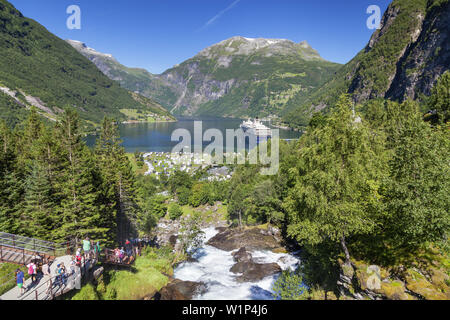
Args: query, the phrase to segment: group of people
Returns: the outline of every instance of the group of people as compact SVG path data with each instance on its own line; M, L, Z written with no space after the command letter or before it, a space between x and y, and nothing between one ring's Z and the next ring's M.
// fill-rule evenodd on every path
M48 283L47 288L47 294L51 292L52 288L56 285L66 285L68 278L75 273L77 268L81 268L83 259L85 263L87 260L98 259L101 251L100 242L93 243L87 236L81 243L81 248L77 249L74 256L73 254L68 271L66 267L62 262L57 265L53 275L55 280L56 281L50 281L52 278L50 267L50 263L46 260L41 269L43 275L44 281ZM113 254L108 257L109 260L115 263L126 264L130 264L134 261L135 257L140 255L142 246L148 245L149 244L140 239L134 239L131 241L127 239L122 247L117 247L113 250ZM25 285L25 275L23 271L18 268L15 273L17 286L20 290L19 297L23 295L28 289ZM34 260L27 265L27 271L32 281L32 286L37 282L38 266Z
M20 289L19 296L20 297L27 290L28 290L25 286L25 273L21 270L18 268L15 273L16 282L19 289ZM28 275L29 275L32 281L32 285L34 285L37 281L37 274L38 268L34 260L33 260L26 266L27 268Z
M134 260L134 254L139 255L140 251L138 246L134 247L132 243L127 239L124 246L120 248L116 247L114 251L113 259L115 263L126 264L131 264Z
M55 270L55 282L52 283L50 280L52 276L49 262L45 262L42 266L41 269L43 276L44 282L47 282L47 289L46 293L50 292L54 285L65 285L69 276L75 272L75 269L71 267L70 273L68 273L64 264L64 263L58 264ZM25 287L25 274L20 268L16 269L15 273L16 283L20 291L19 292L18 297L21 297L29 288L33 286L38 282L37 278L38 270L38 266L35 262L37 261L32 261L26 266L28 274L32 280L30 287Z
M95 244L91 241L90 241L89 237L86 237L82 242L83 251L85 260L89 260L93 258L94 257L97 259L101 251L101 249L99 241L95 242L97 243ZM81 255L81 249L77 249L77 256L79 252Z
M44 281L48 283L47 288L47 293L49 293L55 285L66 285L68 278L76 272L76 268L82 268L82 260L86 261L98 257L101 251L100 242L92 243L87 236L82 242L83 254L81 248L78 248L74 256L73 254L68 271L63 262L57 265L54 274L55 282L49 281L52 277L49 261L47 261L43 264L41 270L43 275ZM16 283L19 289L20 289L18 297L20 297L29 289L25 285L25 274L22 270L18 268L15 273ZM26 266L28 274L32 281L31 286L32 286L38 281L37 278L39 268L36 260L33 260Z

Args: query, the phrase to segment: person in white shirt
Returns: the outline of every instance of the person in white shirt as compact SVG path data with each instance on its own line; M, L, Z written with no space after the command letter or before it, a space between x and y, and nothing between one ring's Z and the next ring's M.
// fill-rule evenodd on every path
M44 281L47 282L47 289L46 293L48 294L50 291L52 286L51 285L51 280L50 282L51 276L51 272L50 267L47 261L42 267L42 271L44 276Z

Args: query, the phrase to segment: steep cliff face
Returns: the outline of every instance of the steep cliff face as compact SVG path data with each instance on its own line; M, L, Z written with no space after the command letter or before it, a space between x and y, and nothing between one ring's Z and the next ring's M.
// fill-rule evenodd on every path
M429 9L421 27L420 34L415 42L410 45L399 62L396 74L390 88L385 97L397 100L404 100L408 98L417 99L421 94L430 95L432 87L436 82L439 76L449 69L450 65L450 3L447 0L440 5L437 5Z
M385 80L381 86L377 84L378 79L373 79L368 71L371 67L361 63L347 92L352 93L356 102L363 102L372 98L382 97L402 101L408 98L416 99L421 94L429 95L431 89L438 77L448 69L450 64L450 46L449 42L450 26L450 5L448 1L415 1L412 10L406 10L405 6L411 4L406 1L395 1L390 5L383 18L382 28L379 32L375 32L365 50L365 54L370 54L381 46L385 46L390 43L383 43L385 37L389 37L389 33L396 33L403 36L403 40L396 45L392 42L386 49L396 48L391 55L388 50L380 50L381 55L375 53L372 58L374 66L382 69L385 74L381 77Z
M449 0L394 0L389 6L382 18L380 30L375 31L366 47L353 59L339 70L334 77L318 89L303 97L295 96L289 101L288 105L297 105L292 113L285 117L287 122L297 114L311 114L334 104L341 93L350 93L356 103L362 103L370 99L379 98L387 98L402 101L408 98L416 99L423 95L429 95L431 89L439 76L449 69L450 63L450 46L449 41L450 27L450 11Z

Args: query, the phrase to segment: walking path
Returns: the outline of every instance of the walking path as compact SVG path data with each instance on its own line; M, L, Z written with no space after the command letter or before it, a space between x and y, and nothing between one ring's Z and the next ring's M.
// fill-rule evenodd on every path
M6 293L0 296L0 300L51 300L56 297L66 293L74 289L80 289L81 285L82 275L86 275L96 264L96 260L87 260L85 264L83 264L81 270L79 267L75 267L75 272L68 277L64 286L62 283L56 283L56 273L57 265L63 263L66 267L66 272L70 274L70 264L72 257L68 255L57 258L50 267L52 278L52 291L48 290L48 287L50 283L49 279L41 276L33 286L30 278L25 283L25 287L29 289L20 297L20 289L16 286Z
M70 241L63 244L58 244L46 241L0 232L0 262L6 262L26 265L33 260L40 260L40 263L51 262L50 271L51 277L39 275L37 281L33 284L30 278L24 282L24 288L27 288L24 294L20 296L20 291L13 276L5 282L0 285L10 285L14 282L14 288L0 296L0 300L51 300L74 289L81 289L81 282L87 275L88 282L92 270L97 264L97 259L83 261L81 267L75 267L73 273L70 267L72 255L66 255L74 251L77 247L76 244ZM126 262L119 262L114 250L103 248L104 255L97 256L103 264L130 267L138 253L140 256L140 251L135 252L135 247L131 247L132 254ZM56 281L56 273L57 265L63 263L66 268L66 281L64 285L61 281Z

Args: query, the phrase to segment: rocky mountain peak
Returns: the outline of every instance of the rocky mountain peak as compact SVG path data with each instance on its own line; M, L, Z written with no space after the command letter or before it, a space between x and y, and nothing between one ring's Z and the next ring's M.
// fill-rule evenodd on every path
M299 44L287 39L257 38L251 38L240 36L236 36L225 40L206 48L199 53L196 57L205 57L209 59L217 58L227 56L261 54L267 57L277 54L278 55L302 55L305 60L322 59L318 53L305 41L299 43Z
M307 41L305 40L301 42L300 41L299 46L306 49L307 48L311 48L311 47Z
M84 43L80 41L67 39L66 42L68 43L78 51L86 56L95 56L108 59L109 60L117 61L114 57L113 55L99 52L94 49L89 47Z

